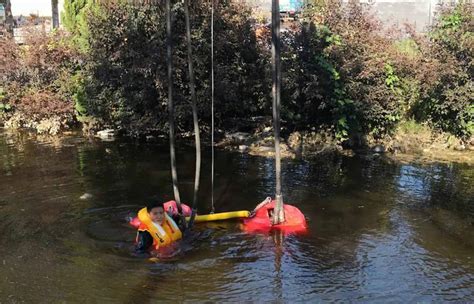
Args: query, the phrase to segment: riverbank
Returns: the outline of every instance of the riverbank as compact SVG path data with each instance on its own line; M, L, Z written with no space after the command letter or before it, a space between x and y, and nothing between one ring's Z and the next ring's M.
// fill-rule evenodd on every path
M436 131L425 125L419 124L413 121L409 121L400 124L393 133L377 139L369 135L356 135L349 139L342 141L335 138L333 129L289 132L283 125L280 149L283 158L300 159L308 159L320 156L321 154L336 153L351 155L360 153L365 154L383 154L387 157L403 162L453 162L474 164L474 136L466 140L459 139L450 134ZM28 120L22 114L12 114L0 126L12 130L25 129L43 136L60 136L73 132L89 138L94 137L107 141L112 141L119 137L132 138L143 141L167 140L168 135L167 130L160 129L132 130L105 128L90 121L78 122L70 117L54 117L37 121L33 118ZM217 148L265 157L274 157L274 143L273 130L271 126L271 117L258 117L247 121L237 120L230 123L227 130L218 129L215 135ZM194 136L192 132L178 132L177 137L193 145ZM202 139L205 145L210 145L210 127L202 126Z
M282 137L280 147L282 158L312 158L322 154L338 152L348 155L359 153L383 154L392 159L404 162L453 162L474 164L474 138L464 141L449 134L435 131L426 126L411 122L399 125L394 134L378 139L368 136L358 136L343 142L336 140L329 130L297 132L292 132L287 136ZM270 127L264 127L252 132L240 132L228 133L216 145L228 150L237 150L243 153L267 157L274 157L274 138Z

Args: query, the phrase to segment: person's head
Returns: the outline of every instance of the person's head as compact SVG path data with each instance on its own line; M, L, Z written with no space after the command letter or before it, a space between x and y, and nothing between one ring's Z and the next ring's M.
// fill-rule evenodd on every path
M150 217L153 222L161 224L163 221L165 216L164 211L163 204L156 202L152 202L154 203L150 203L147 207L147 212L149 213Z

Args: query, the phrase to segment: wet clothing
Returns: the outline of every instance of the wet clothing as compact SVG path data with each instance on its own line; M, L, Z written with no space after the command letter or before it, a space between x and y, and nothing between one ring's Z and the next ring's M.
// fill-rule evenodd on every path
M142 230L137 232L135 251L140 254L146 253L147 252L151 249L152 249L153 242L153 238L149 232L147 231Z

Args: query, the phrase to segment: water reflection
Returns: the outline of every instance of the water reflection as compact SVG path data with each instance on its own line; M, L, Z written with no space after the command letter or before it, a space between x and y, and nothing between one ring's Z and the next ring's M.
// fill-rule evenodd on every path
M278 234L252 235L240 231L238 222L212 223L197 226L193 234L182 242L177 250L155 262L135 257L131 250L135 233L126 223L126 218L134 214L146 202L158 196L164 200L171 194L167 145L129 142L103 142L72 136L56 139L40 138L24 133L2 133L0 139L0 298L14 302L44 300L49 301L118 302L179 301L285 301L331 302L337 301L372 302L400 301L407 302L474 302L473 228L474 168L465 165L425 164L401 165L373 155L349 157L334 155L309 161L284 161L283 166L284 195L287 202L298 205L309 219L309 234L284 236ZM216 210L251 209L274 190L273 160L234 153L218 151L216 162ZM191 198L194 173L193 149L180 144L178 167L183 198ZM210 154L205 153L199 211L210 211ZM85 199L79 198L86 193L91 194Z

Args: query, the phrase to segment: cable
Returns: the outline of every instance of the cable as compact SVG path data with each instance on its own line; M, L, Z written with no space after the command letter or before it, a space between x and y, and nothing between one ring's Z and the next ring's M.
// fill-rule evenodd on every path
M199 125L198 121L197 104L194 79L194 73L192 59L192 52L190 23L189 8L189 0L184 0L184 6L186 29L187 52L188 58L188 62L189 84L192 102L193 120L195 136L196 156L195 176L194 185L194 191L191 217L188 224L188 228L192 227L196 213L198 196L200 180L201 156L201 147Z
M214 107L214 94L215 90L214 83L214 0L211 0L211 213L215 213L214 200L214 186L215 164L215 152L214 148L215 138L214 139L215 134Z
M170 152L171 168L173 188L174 196L179 212L182 213L181 203L179 190L178 185L178 179L176 165L175 142L175 134L174 115L173 92L173 76L172 72L173 68L172 61L172 42L171 19L171 9L170 0L166 0L166 6L167 38L166 42L167 46L167 56L168 78L168 104L169 132Z

